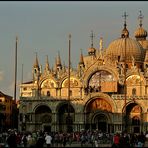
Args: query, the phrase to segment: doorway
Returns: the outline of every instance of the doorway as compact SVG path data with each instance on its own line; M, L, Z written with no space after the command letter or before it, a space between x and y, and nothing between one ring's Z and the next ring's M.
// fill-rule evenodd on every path
M96 128L102 132L107 132L107 117L103 114L100 114L96 115L94 119L94 123L96 126Z

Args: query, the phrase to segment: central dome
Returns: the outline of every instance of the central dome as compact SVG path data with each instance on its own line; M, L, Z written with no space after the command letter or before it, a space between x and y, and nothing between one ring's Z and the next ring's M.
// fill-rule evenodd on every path
M135 61L140 62L142 62L144 60L145 52L143 48L139 42L130 38L126 38L126 60L128 61L132 61L132 57L134 57ZM125 59L125 38L121 38L116 40L111 43L110 44L107 49L106 52L107 57L109 57L114 60L118 60L119 58L123 60Z

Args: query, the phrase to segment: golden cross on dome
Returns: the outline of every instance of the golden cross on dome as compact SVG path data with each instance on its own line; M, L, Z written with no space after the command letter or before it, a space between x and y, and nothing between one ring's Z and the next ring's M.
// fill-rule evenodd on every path
M126 19L128 15L127 16L126 12L123 13L125 14L121 16L124 18L124 24L126 27Z
M91 40L91 48L93 48L93 38L95 37L93 33L93 31L91 31L91 36L90 34Z

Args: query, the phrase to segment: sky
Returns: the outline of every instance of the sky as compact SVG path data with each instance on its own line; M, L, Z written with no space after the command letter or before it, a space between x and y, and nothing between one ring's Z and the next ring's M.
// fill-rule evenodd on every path
M71 59L72 65L75 69L78 63L81 50L82 48L83 55L87 55L88 49L91 45L91 40L90 36L92 30L95 36L93 41L94 43L94 47L98 49L99 47L99 41L100 37L103 37L103 44L104 48L107 48L111 42L120 37L123 27L124 19L122 16L125 11L128 15L127 20L127 27L129 31L131 38L134 38L134 32L139 26L138 15L139 17L139 11L141 10L144 17L143 20L143 29L148 30L148 1L76 1L0 1L0 91L4 93L13 97L14 96L15 56L15 46L16 36L18 36L17 61L17 99L19 99L19 86L22 81L25 82L32 80L32 70L35 59L35 55L37 51L39 63L42 67L44 69L46 57L48 54L49 64L52 68L59 51L61 59L61 62L68 65L68 35L71 34Z

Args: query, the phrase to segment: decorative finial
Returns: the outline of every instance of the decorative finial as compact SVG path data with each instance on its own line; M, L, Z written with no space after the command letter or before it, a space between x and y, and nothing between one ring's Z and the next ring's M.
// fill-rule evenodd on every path
M69 34L69 41L71 38L71 34Z
M35 52L36 56L37 59L37 52Z
M18 36L16 36L16 43L18 40Z
M142 26L142 19L145 17L142 15L142 11L140 9L139 13L140 13L138 17L138 18L140 22L139 26L140 25L141 28Z
M126 12L123 13L125 14L121 16L124 18L124 28L126 28L126 21L128 14L127 16Z
M90 34L91 40L91 48L93 48L93 38L95 37L93 33L93 31L91 31L91 36Z
M80 60L79 64L84 64L83 56L82 51L82 49L80 49L81 51Z

